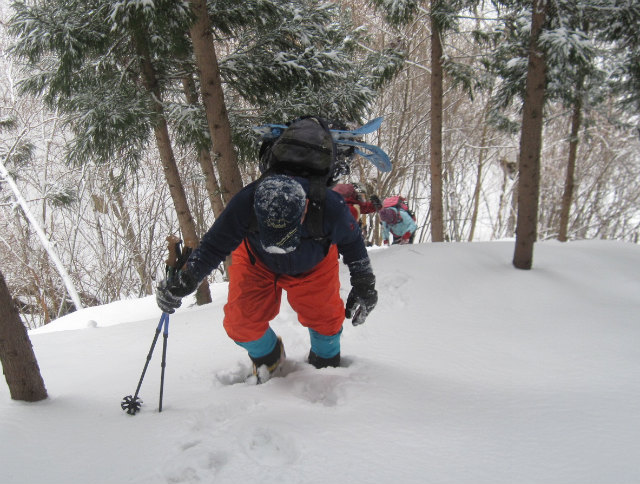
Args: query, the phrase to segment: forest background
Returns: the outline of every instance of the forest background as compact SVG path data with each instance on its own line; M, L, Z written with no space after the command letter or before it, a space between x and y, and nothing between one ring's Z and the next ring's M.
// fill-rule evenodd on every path
M354 127L379 115L385 118L381 129L366 140L384 148L395 166L387 175L357 157L342 181L362 183L369 194L405 196L418 218L417 242L496 240L515 237L518 220L518 193L522 188L523 130L528 120L524 104L534 21L539 9L545 13L533 50L544 60L542 127L534 182L535 240L614 239L637 243L640 230L640 148L638 116L640 101L640 6L624 0L522 2L316 1L177 2L160 0L12 2L0 0L0 267L28 328L39 327L74 309L152 294L155 282L163 276L168 235L178 235L191 245L197 242L237 190L259 176L256 141L250 127L268 122L284 122L311 111ZM372 215L366 221L369 244L379 243L378 220ZM207 284L200 287L199 300L207 301ZM224 280L223 267L209 281Z

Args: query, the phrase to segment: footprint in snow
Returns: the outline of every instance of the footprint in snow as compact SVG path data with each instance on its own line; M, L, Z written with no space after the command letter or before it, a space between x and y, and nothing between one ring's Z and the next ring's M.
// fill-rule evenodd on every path
M279 432L268 428L254 428L250 432L244 439L242 443L242 447L245 453L253 460L261 464L269 466L280 466L290 464L296 461L298 457L298 452L294 442L289 438L283 435Z
M322 370L312 378L298 379L293 383L292 388L294 394L300 398L314 404L320 404L327 407L331 407L336 406L344 402L345 394L343 387L345 380L344 376L340 375L334 374L334 369Z
M182 452L175 458L168 461L164 466L164 477L167 483L174 484L212 482L214 477L223 466L228 462L228 458L223 452L217 451L213 451L201 442L197 441L187 443L181 448Z
M256 379L251 375L252 369L250 365L246 364L238 363L236 367L231 369L220 370L215 373L215 378L218 383L224 386L233 385L243 383L250 385L256 385ZM285 360L272 378L282 378L307 366L309 366L304 363L288 359Z

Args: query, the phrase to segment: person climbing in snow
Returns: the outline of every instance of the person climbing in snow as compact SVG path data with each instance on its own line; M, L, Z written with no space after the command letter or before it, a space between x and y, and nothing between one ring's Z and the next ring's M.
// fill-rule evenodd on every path
M409 213L401 208L395 207L388 207L379 211L379 215L383 229L382 237L384 245L389 245L390 235L393 235L393 240L392 244L409 244L413 243L414 236L418 226Z
M282 292L286 291L289 304L297 314L299 322L308 329L310 337L309 363L317 368L336 367L340 365L340 337L345 317L352 318L352 325L361 324L376 305L378 296L375 287L375 278L361 233L342 197L327 187L323 187L324 203L322 225L325 236L321 238L311 236L307 220L311 211L310 192L312 185L309 179L285 174L267 174L245 187L234 196L174 278L160 282L156 295L158 306L169 314L181 305L181 299L196 290L198 284L231 253L233 259L228 271L228 299L224 309L224 328L234 342L248 351L258 384L268 380L280 366L286 356L282 340L269 325L279 312ZM350 271L351 289L345 305L340 297L339 254ZM323 140L322 157L331 152L333 141L330 137Z
M357 221L362 233L363 238L366 242L368 230L366 223L366 218L360 216L363 215L375 213L382 208L382 203L380 199L377 195L373 194L369 197L369 201L367 201L366 192L356 183L336 184L333 190L341 194L345 200L353 217Z
M366 192L356 183L349 183L345 184L338 184L332 189L341 194L345 200L354 218L358 221L360 220L360 216L377 212L382 208L382 203L380 199L377 195L373 194L369 197L370 201L367 201L366 196Z

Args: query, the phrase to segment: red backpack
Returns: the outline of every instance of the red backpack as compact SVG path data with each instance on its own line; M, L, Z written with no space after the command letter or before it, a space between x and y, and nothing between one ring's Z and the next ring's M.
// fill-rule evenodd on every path
M396 196L392 196L384 199L382 204L384 208L394 208L403 210L407 212L411 216L414 221L416 221L416 217L412 210L410 210L403 196L398 195Z

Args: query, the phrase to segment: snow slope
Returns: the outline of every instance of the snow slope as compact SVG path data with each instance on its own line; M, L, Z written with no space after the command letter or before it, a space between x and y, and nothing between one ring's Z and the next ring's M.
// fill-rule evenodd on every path
M245 352L227 337L221 325L227 285L212 285L213 302L201 308L188 304L171 316L162 414L158 412L161 342L157 346L140 392L145 405L135 417L120 410L121 397L134 393L160 317L153 297L119 302L74 313L30 333L50 399L37 403L12 402L6 384L0 385L0 478L1 484L196 483L354 484L359 483L478 483L612 484L640 482L640 246L617 242L589 241L568 243L546 242L536 244L533 271L522 271L512 268L513 242L418 245L375 249L370 252L378 280L379 304L365 324L355 328L346 322L342 342L343 368L316 370L304 362L308 349L308 335L286 303L271 326L283 337L288 356L283 376L256 387L241 382L250 367ZM345 298L348 291L348 273L342 265Z

